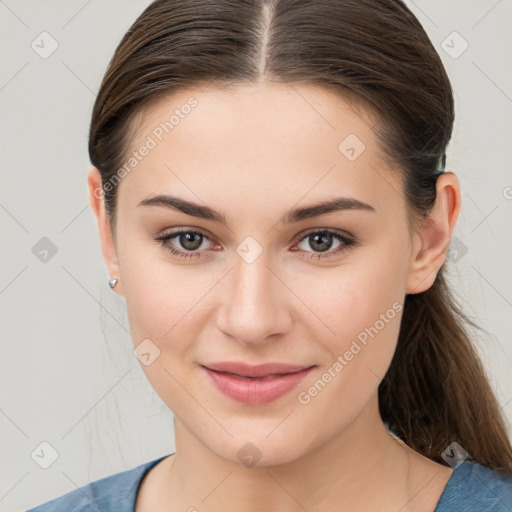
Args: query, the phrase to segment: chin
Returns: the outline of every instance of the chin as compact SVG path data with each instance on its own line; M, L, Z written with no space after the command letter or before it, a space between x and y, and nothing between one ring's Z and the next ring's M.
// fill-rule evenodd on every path
M247 427L245 435L236 435L232 438L203 439L203 443L216 455L228 461L248 468L259 467L266 468L284 465L293 462L307 454L313 448L310 444L310 440L304 439L300 436L294 436L292 432L281 431L280 435L275 432L268 436L269 429L254 428L254 424L252 429Z

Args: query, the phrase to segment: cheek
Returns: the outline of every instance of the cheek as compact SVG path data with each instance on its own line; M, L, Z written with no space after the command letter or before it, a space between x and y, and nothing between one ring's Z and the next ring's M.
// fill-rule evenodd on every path
M403 306L401 294L396 290L392 282L377 281L380 285L374 288L372 279L358 279L356 275L353 280L346 280L344 289L335 293L326 293L323 297L326 322L334 334L324 328L324 334L317 339L329 353L318 372L300 387L297 399L306 415L316 413L316 417L332 418L331 426L334 431L347 425L358 416L377 390L391 363L395 350L399 332Z
M201 311L201 299L210 286L208 275L201 278L193 277L192 267L182 267L173 265L159 254L160 249L139 249L122 258L123 289L133 344L143 370L152 387L165 404L176 414L181 415L190 409L190 399L183 387L187 380L194 347L193 341L197 339L203 327L197 314ZM149 361L143 356L149 352Z
M175 336L175 332L189 321L195 314L194 307L204 295L206 290L212 286L215 277L206 272L198 272L193 265L181 265L173 263L163 249L149 239L135 239L128 244L119 247L120 267L123 283L123 290L134 343L141 338L154 338L157 343L165 343Z
M307 386L313 385L322 390L323 383L317 381L320 376L332 391L325 394L317 403L324 402L325 407L329 408L329 400L343 401L348 408L364 403L374 393L392 361L398 338L403 307L405 278L403 264L390 246L385 251L369 251L356 262L328 270L329 277L317 275L317 279L297 280L301 285L300 295L308 298L307 303L318 318L322 320L315 332L318 341L327 349L328 355L324 360L321 374L315 376L317 384L308 381ZM357 388L357 393L346 392Z
M289 280L293 285L294 292L301 298L308 307L309 311L305 310L306 315L313 322L318 323L318 336L337 352L344 349L346 344L377 323L377 327L392 338L398 334L397 329L393 327L397 308L396 303L403 304L405 281L402 265L397 263L396 256L388 255L381 252L375 256L369 252L362 257L353 259L338 267L316 269L314 273L289 276ZM385 315L386 329L382 329L381 315Z

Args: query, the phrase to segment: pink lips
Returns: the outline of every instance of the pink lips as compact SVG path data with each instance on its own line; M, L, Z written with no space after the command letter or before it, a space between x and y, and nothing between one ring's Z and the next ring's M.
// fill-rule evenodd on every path
M205 371L217 389L229 397L240 402L250 405L258 405L273 401L282 396L298 385L314 366L305 366L289 365L278 363L271 363L255 366L250 366L242 363L225 362L221 363L210 363L201 366Z

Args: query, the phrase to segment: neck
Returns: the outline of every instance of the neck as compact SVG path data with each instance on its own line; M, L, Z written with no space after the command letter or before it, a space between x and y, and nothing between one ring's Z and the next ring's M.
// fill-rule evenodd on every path
M266 467L256 466L249 468L237 462L227 460L214 453L193 435L178 419L175 424L176 444L176 454L166 478L165 502L170 506L164 510L205 510L213 512L226 510L226 503L230 504L229 509L246 511L277 510L288 512L308 510L394 510L399 509L411 499L410 472L411 450L391 436L380 419L376 395L361 414L346 428L326 443L285 464Z

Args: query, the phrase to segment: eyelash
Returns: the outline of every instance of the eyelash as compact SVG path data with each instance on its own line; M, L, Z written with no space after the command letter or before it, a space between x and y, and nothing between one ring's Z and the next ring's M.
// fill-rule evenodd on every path
M343 243L341 246L332 252L318 253L314 253L310 256L303 256L308 259L315 259L319 260L331 257L349 249L357 244L356 241L333 230L327 229L315 229L303 234L301 238L297 240L297 244L314 234L328 234L333 236L337 240ZM200 231L189 229L178 229L168 234L155 238L156 242L172 254L180 258L199 258L204 251L181 251L168 244L171 240L182 234L189 233L202 235L204 239L211 241L210 237Z

